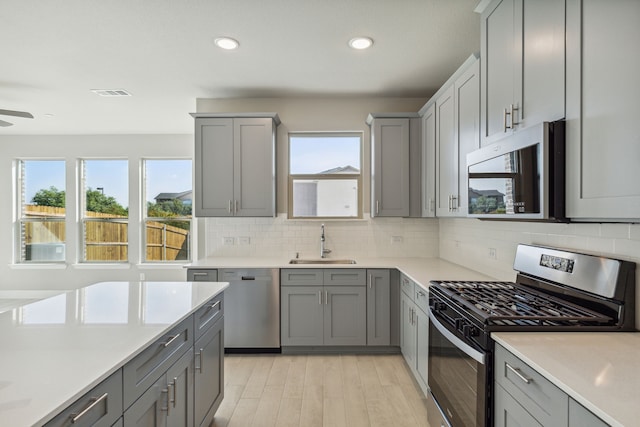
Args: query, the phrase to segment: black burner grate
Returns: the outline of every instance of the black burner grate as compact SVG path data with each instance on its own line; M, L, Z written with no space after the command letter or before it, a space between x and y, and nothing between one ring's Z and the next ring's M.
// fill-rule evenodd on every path
M440 288L463 307L471 311L477 319L481 320L485 325L508 326L556 327L605 325L614 322L612 318L548 294L532 291L526 287L515 283L505 282L442 281L433 283Z

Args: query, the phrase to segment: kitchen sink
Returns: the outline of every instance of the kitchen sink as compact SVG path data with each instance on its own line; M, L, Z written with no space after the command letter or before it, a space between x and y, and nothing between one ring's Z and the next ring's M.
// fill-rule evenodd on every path
M352 259L293 259L289 261L289 264L356 264L356 261Z

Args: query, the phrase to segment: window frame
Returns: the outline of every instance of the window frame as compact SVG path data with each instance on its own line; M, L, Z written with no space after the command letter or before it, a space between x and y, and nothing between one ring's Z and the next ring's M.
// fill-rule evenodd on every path
M363 181L363 145L364 135L362 131L309 131L305 132L288 132L288 149L287 170L288 190L287 213L287 218L295 220L359 220L363 219L363 189L362 185ZM360 170L359 174L291 174L291 141L292 137L315 137L358 137L360 142L359 144ZM357 216L294 216L294 205L293 188L295 180L315 180L319 181L338 180L356 180L358 189L357 200Z
M109 157L85 157L77 159L78 166L77 166L79 177L77 186L78 192L78 223L79 227L78 232L78 247L77 256L79 264L95 264L99 265L104 264L131 264L130 247L131 212L130 209L126 218L90 217L86 216L86 205L87 201L86 192L87 188L86 183L86 161L125 161L127 165L127 195L128 205L130 205L131 193L131 184L129 175L130 161L128 158ZM87 260L86 232L86 225L88 222L103 223L126 224L127 232L127 242L117 246L126 246L127 250L127 257L123 260Z
M140 160L140 208L141 215L140 230L140 264L184 264L192 262L193 258L194 209L193 204L194 189L193 186L193 171L194 163L193 158L185 157L145 157ZM191 216L178 216L169 218L165 217L152 217L148 216L147 195L147 161L161 161L164 160L186 160L191 162L192 193ZM148 236L147 229L147 221L152 221L162 223L169 221L189 221L189 228L187 236L188 244L188 257L184 260L147 260L147 240Z
M25 207L28 203L25 199L25 162L34 161L46 162L51 161L55 161L62 162L64 166L64 177L65 181L64 188L60 190L65 191L65 199L68 195L66 189L66 160L62 158L53 157L55 158L16 158L13 163L14 171L14 183L13 188L15 192L14 200L15 202L15 211L14 240L13 238L14 249L13 264L32 265L40 264L55 265L65 265L68 251L67 232L66 228L67 224L68 213L66 209L67 204L65 200L65 213L63 217L57 216L44 216L36 218L28 218L24 215ZM23 228L28 223L42 223L44 222L62 223L65 227L65 237L64 242L60 242L65 248L63 260L26 260L26 243L23 236Z

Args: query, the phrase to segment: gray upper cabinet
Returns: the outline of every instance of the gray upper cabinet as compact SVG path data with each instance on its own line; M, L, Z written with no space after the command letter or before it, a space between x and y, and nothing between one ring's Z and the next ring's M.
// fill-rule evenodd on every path
M432 103L427 106L426 110L422 116L422 155L421 162L422 184L422 217L435 217L436 213L436 118L435 103Z
M420 154L421 150L420 120L416 114L402 113L392 114L369 114L367 121L371 128L371 216L402 217L421 216Z
M640 1L605 2L590 0L567 0L567 216L576 220L606 219L616 221L637 222L640 218L640 168L640 135L634 125L640 115L640 86L636 81L640 59L623 46L636 46L640 41Z
M556 0L494 0L482 12L481 40L482 74L481 94L482 104L481 113L482 145L487 145L509 133L541 122L562 119L565 115L565 2Z
M454 75L454 80L439 91L435 103L435 130L437 191L436 192L436 216L466 216L467 194L467 177L466 154L479 148L479 78L479 62L476 56L472 56L464 63Z
M192 114L195 118L195 187L194 212L196 216L235 216L258 217L275 215L275 129L280 122L277 114L252 114L250 117L233 117L216 114Z

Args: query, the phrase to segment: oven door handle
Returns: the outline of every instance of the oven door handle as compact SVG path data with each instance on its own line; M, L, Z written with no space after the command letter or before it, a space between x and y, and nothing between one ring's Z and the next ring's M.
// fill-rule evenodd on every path
M429 318L432 323L437 330L447 339L451 342L459 349L472 358L483 365L485 364L485 354L475 349L457 337L439 322L430 309L429 312Z

